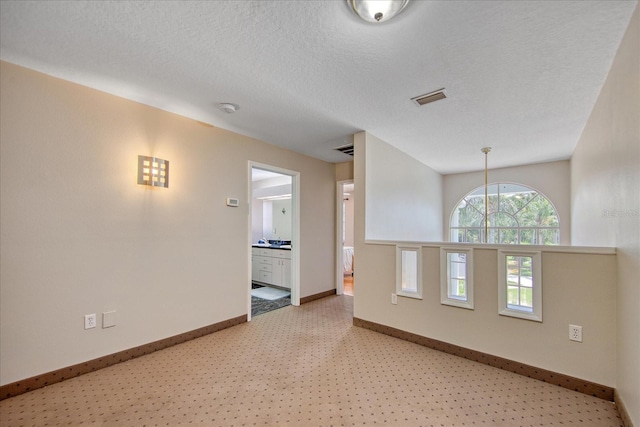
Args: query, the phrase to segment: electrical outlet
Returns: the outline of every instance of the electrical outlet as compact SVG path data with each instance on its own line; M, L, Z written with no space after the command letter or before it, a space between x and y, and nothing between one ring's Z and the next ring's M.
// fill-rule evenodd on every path
M582 342L582 326L574 325L569 325L569 339L573 341Z
M95 328L97 322L96 318L96 314L89 314L84 316L84 330L88 329Z
M391 303L395 305L397 304L397 294L393 293L391 295Z

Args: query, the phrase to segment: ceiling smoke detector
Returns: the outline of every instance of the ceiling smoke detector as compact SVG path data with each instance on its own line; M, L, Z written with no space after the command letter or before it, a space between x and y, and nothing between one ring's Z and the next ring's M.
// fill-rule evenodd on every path
M423 95L418 96L411 99L413 102L419 106L422 106L448 97L447 93L444 88L443 88L436 91Z
M219 110L220 110L225 113L230 114L231 114L239 110L239 106L235 104L229 103L219 103L217 106Z

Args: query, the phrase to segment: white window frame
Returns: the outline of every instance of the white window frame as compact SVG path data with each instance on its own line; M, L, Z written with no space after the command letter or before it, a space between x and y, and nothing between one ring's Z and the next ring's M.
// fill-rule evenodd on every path
M396 246L396 294L400 296L419 299L422 299L422 292L423 288L422 283L422 261L421 246ZM415 291L403 288L403 280L407 279L403 277L404 267L410 267L403 265L403 252L416 252L416 270L409 273L411 273L408 278L414 277L416 281Z
M552 231L556 233L556 240L549 245L556 245L560 244L561 236L561 219L557 208L550 198L537 189L521 183L510 182L506 181L502 181L489 184L489 189L496 185L496 192L491 194L498 196L498 210L487 213L491 215L502 213L511 217L517 225L513 226L489 226L488 231L496 236L497 241L493 242L488 242L488 236L485 236L484 217L484 212L478 211L482 219L482 225L473 226L469 225L459 225L457 216L458 208L463 201L468 202L474 193L483 188L485 186L477 187L468 193L456 204L451 213L449 223L449 234L448 238L450 242L471 243L483 243L506 244L529 245L529 243L522 243L522 238L523 232L531 232L535 237L535 241L531 244L536 245L542 244L542 233L546 231ZM533 226L521 225L519 221L518 214L520 210L516 212L509 212L502 210L500 200L505 195L501 188L506 185L513 185L525 188L537 193L536 197L540 197L546 200L553 208L558 221L558 227L546 226ZM516 230L517 243L501 243L501 236L503 232ZM479 240L469 238L471 232L475 232ZM464 232L460 241L460 232Z
M498 297L499 305L498 310L500 315L513 317L540 322L542 322L542 262L541 251L536 251L498 250ZM506 260L507 256L532 257L532 311L510 307L508 306L507 289L507 281Z
M468 248L441 247L440 252L441 304L474 310L473 278L473 248ZM466 297L465 299L449 297L449 291L450 273L448 259L448 253L454 253L465 254L465 289Z

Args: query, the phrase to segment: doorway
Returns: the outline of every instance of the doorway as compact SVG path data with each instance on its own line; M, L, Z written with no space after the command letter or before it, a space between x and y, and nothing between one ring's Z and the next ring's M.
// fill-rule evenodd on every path
M355 266L354 233L354 191L355 187L353 179L346 181L341 181L337 182L336 199L337 213L336 217L337 231L336 240L337 244L336 257L336 293L339 295L348 295L353 296L355 291Z
M249 270L250 274L248 298L248 318L289 305L299 305L299 217L299 173L259 163L249 162L249 198L250 202L249 227L250 245Z

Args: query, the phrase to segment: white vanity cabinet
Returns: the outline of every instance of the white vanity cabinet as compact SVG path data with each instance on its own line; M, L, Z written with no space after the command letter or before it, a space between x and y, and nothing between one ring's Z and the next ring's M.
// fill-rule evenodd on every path
M291 250L276 249L260 248L252 247L252 280L258 282L285 288L291 288Z
M271 250L260 248L252 248L252 280L255 281L270 284L272 283L272 259L270 255Z
M272 284L280 287L291 288L291 252L286 250L281 250L273 249L272 266Z

